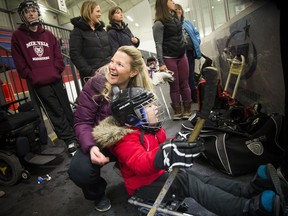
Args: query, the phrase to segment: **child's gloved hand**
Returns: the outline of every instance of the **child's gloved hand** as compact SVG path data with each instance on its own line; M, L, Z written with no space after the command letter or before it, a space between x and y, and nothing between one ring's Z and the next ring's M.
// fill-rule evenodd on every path
M194 157L198 156L203 150L204 152L204 146L201 140L197 140L197 142L190 142L192 143L173 140L168 140L163 143L157 153L154 159L154 164L157 169L172 169L173 167L177 167L188 168L192 166Z

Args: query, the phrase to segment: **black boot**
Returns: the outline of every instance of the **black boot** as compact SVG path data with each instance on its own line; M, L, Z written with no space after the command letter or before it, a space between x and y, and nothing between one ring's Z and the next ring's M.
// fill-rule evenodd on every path
M174 111L174 114L172 119L175 120L180 120L182 117L182 108L181 103L171 103L171 105Z
M183 107L184 109L182 119L189 119L190 115L191 117L192 111L192 102L183 102Z

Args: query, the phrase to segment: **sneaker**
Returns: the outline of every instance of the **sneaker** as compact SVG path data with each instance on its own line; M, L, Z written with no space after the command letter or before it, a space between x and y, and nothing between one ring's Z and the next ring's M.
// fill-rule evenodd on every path
M73 157L76 152L78 145L79 144L75 141L71 141L73 142L70 142L67 146L68 155L71 157Z
M103 196L100 201L95 201L95 209L100 212L104 212L108 211L111 207L111 203L109 199L105 196Z
M0 191L0 198L5 196L5 192L1 190Z

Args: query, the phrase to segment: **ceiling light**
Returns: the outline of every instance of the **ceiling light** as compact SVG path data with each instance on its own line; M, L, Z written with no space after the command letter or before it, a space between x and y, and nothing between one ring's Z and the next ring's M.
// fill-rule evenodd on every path
M134 24L136 25L134 26L139 27L139 24L137 23Z
M130 21L133 22L133 18L128 15L128 16L125 17Z
M40 4L38 4L39 6L40 13L44 13L48 10L47 9L44 5Z

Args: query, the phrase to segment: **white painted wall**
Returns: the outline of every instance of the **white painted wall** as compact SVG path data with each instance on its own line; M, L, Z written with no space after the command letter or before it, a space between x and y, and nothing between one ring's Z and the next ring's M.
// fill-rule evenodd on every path
M137 5L129 11L125 12L125 16L129 16L133 18L133 22L132 22L125 18L125 22L129 24L128 25L133 34L140 39L140 42L139 49L144 50L150 52L156 52L155 45L153 38L152 27L153 24L152 13L149 2L147 1L142 1L141 3ZM139 23L139 27L135 27L135 23Z

